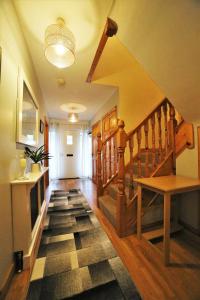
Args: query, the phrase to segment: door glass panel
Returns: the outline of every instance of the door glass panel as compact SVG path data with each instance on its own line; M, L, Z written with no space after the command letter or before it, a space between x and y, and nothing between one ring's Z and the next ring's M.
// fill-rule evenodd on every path
M67 145L73 145L73 136L71 135L67 135Z

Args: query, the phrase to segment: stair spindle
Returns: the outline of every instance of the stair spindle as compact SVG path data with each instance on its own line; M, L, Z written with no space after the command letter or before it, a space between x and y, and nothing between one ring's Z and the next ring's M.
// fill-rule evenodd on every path
M162 136L161 121L161 108L159 107L157 111L158 128L158 135L159 151L159 161L161 164L162 158Z
M172 168L173 170L173 174L176 174L176 160L175 151L176 153L175 144L175 132L176 126L175 111L174 107L170 104L170 114L169 131L169 138L170 148L173 152L173 160L172 164L173 164Z
M167 106L167 102L164 102L163 105L164 123L165 137L165 157L167 156L168 152L168 133L167 118L167 111L168 107Z
M111 138L109 141L109 151L108 166L109 170L108 171L108 178L110 179L112 175L112 170L111 155Z
M97 205L99 208L98 197L101 197L99 196L103 195L103 191L102 176L102 170L101 168L102 164L101 157L102 145L101 134L100 131L97 135L97 177L96 175L97 179Z
M155 114L153 114L151 118L151 122L152 134L152 172L156 167L156 156L155 141Z
M138 152L137 158L138 160L138 177L141 177L142 172L141 167L141 128L138 128L137 132L137 136Z
M148 135L149 129L148 118L144 126L145 140L145 176L148 177L149 175L149 148Z
M107 159L106 150L107 146L105 143L103 146L103 183L105 184L107 181Z
M134 165L133 167L134 162L133 157L134 139L133 135L132 135L129 140L129 147L130 155L129 170L130 178L129 193L129 199L131 199L132 198L134 193L133 186L132 187L133 183L133 169Z

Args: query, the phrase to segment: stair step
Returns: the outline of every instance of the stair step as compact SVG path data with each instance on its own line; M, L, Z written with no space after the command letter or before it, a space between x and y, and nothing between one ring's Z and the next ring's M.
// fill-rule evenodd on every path
M104 195L104 196L99 197L99 204L100 208L108 219L113 226L116 227L116 202L112 197L108 195Z
M112 197L114 201L117 200L118 186L119 185L115 184L111 183L106 189L111 197ZM127 185L125 188L125 193L128 198L129 192L129 188Z
M163 228L158 228L160 229L157 229L143 233L142 236L147 240L152 240L163 236L164 230ZM179 231L183 228L182 226L176 223L177 224L172 223L171 226L170 232L171 234Z

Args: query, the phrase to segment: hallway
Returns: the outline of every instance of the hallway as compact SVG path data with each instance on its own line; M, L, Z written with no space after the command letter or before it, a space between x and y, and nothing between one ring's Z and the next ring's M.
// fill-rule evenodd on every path
M139 241L135 235L133 235L120 239L115 232L113 228L101 212L96 206L96 186L89 180L58 180L51 183L48 189L47 193L49 197L52 190L66 190L79 187L87 199L90 206L93 210L112 243L118 254L127 268L143 299L157 299L198 300L200 292L199 280L200 276L200 242L189 233L185 232L173 239L172 246L172 264L168 267L164 267L162 253L160 250L162 247L162 243L158 243L156 248L145 240ZM6 299L7 300L24 299L27 292L28 284L25 290L22 283L27 283L27 278L31 275L27 273L16 275L15 282Z

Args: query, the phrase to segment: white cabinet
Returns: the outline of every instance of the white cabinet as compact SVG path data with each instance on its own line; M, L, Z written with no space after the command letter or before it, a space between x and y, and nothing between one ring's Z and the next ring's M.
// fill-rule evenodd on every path
M47 205L46 206L45 193L45 174L48 170L48 168L44 168L42 172L37 174L32 173L28 174L29 180L17 180L11 181L12 191L12 209L13 231L13 242L14 252L17 251L23 250L24 258L24 268L28 268L31 264L34 256L34 252L36 247L37 241L41 233L42 229L43 218L45 214Z

